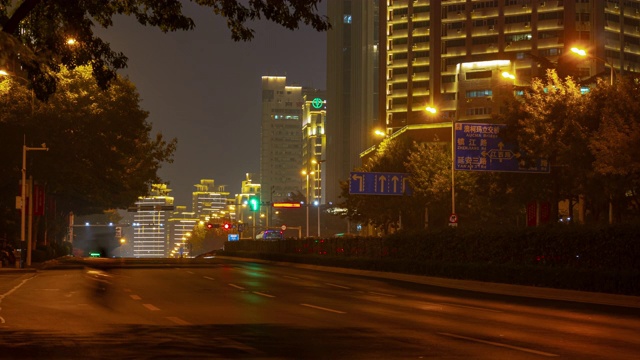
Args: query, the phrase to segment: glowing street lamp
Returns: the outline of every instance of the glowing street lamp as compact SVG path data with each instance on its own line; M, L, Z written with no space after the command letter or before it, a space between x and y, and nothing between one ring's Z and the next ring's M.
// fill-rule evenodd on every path
M587 53L584 49L576 48L578 47L573 47L570 51L582 57L586 57L601 61L610 67L610 85L612 85L613 87L614 81L614 66L610 62L605 59L592 55L587 54Z

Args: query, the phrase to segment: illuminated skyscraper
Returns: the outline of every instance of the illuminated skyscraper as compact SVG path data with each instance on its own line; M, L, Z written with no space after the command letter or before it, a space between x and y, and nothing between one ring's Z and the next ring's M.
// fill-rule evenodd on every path
M280 200L287 198L289 194L300 190L299 174L301 161L301 126L302 106L303 102L302 87L286 85L286 77L270 76L262 76L262 103L260 171L261 201Z
M327 13L332 22L332 28L327 33L327 116L326 133L327 151L325 167L327 181L323 181L327 202L337 202L341 192L339 182L347 180L351 171L361 166L360 153L376 141L373 134L374 128L379 126L378 111L378 28L378 0L327 0Z
M135 204L136 211L134 215L133 229L134 233L133 238L133 256L143 258L160 258L167 257L169 252L171 243L169 233L166 228L168 216L173 209L174 198L168 195L171 190L164 184L153 184L150 196L141 196Z
M302 129L302 135L303 141L302 154L303 152L301 170L313 171L312 180L309 186L310 202L317 200L320 204L324 204L326 197L324 189L326 182L325 170L326 160L326 136L325 131L327 106L324 91L313 94L305 95L304 98ZM305 194L307 189L303 189ZM305 178L305 187L307 186Z
M479 99L476 92L467 89L463 94L458 87L460 81L496 77L485 70L476 72L468 71L464 79L457 79L457 64L503 60L511 61L517 85L528 85L532 77L543 76L546 68L556 68L561 76L572 75L583 79L602 74L608 78L611 65L616 72L640 71L640 0L565 0L561 1L505 0L489 0L479 1L388 0L380 2L380 63L381 123L390 135L399 130L464 117L472 110L467 102L493 101L492 95L487 91L484 99ZM573 47L584 48L591 55L590 59L574 57L569 50ZM439 115L435 117L424 111L426 105L439 109ZM457 105L465 102L465 113L456 113Z

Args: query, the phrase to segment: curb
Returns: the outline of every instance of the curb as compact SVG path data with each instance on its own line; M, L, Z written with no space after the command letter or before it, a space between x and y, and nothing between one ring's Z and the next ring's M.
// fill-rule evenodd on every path
M343 268L273 261L257 259L216 256L221 259L264 263L276 265L345 274L366 276L387 279L403 281L433 286L461 290L492 294L530 298L612 306L634 308L640 309L640 296L635 296L581 291L551 288L473 281L405 274Z

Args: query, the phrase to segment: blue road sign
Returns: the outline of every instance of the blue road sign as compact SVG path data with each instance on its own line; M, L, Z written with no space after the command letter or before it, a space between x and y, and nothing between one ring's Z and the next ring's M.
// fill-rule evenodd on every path
M455 170L480 171L519 172L542 173L548 173L550 170L550 165L548 161L544 159L537 160L533 166L525 166L524 161L520 158L520 154L515 151L516 146L501 139L498 133L507 125L497 124L463 123L455 123Z
M403 173L364 172L350 172L349 193L352 194L383 195L411 195L412 193L408 180L409 174Z
M239 241L239 234L228 234L228 241Z

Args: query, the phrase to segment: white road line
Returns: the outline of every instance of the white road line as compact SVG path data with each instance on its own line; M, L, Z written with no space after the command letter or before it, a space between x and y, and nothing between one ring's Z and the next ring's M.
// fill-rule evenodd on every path
M297 280L301 279L300 278L292 276L286 276L285 274L284 278L292 279Z
M148 310L153 311L159 311L160 309L151 304L144 304L142 305L148 309Z
M228 285L241 290L242 290L246 289L242 287L234 284L229 283Z
M252 293L259 295L271 298L275 298L275 296L273 295L268 294L260 292L255 292L255 291Z
M373 292L369 292L369 294L377 295L381 296L390 297L397 297L396 295L383 293Z
M190 274L194 274L194 272L190 271L185 271Z
M190 323L181 319L177 317L165 317L169 320L179 325L190 325Z
M326 285L338 288L345 289L352 289L349 287L344 286L331 283L325 283Z
M309 304L303 304L305 303L301 304L299 304L303 306L321 310L336 313L343 314L347 313L342 311L326 308Z
M437 333L444 336L456 338L475 342L482 343L494 346L507 348L520 351L531 353L543 356L552 357L556 357L560 355L540 351L511 345L500 343L483 340L464 336L447 333Z
M206 279L211 280L216 280L214 278L206 276L202 276Z
M133 294L129 296L134 300L141 300L141 297L137 295L136 295Z
M492 309L477 307L462 305L446 303L442 303L442 305L448 306L455 307L470 309L484 311L499 313L502 313L503 311Z

